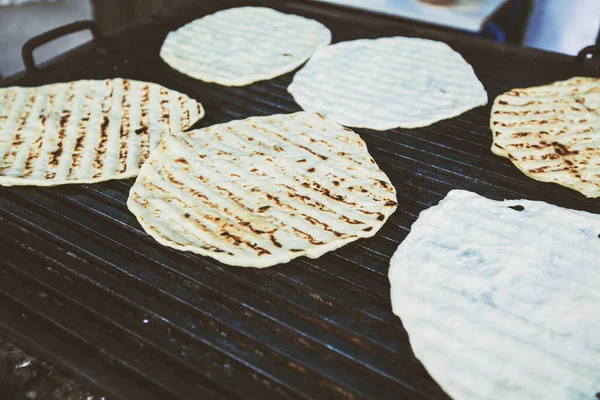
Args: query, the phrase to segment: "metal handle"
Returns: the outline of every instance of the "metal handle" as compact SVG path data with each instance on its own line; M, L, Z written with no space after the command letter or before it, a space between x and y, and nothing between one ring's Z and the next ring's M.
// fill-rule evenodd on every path
M586 60L587 60L590 55L592 56L596 54L600 55L600 45L593 45L587 47L580 51L574 61L573 66L573 75L577 76L582 75Z
M39 70L33 58L33 51L40 46L66 35L84 30L90 30L95 42L101 37L101 31L99 26L95 21L89 20L81 20L65 25L56 28L29 39L22 47L22 57L25 67L28 72L34 72Z

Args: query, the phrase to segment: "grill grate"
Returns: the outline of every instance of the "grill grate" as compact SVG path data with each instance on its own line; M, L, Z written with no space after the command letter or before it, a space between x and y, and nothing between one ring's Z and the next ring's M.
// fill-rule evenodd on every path
M398 190L399 208L376 237L359 241L316 260L298 259L287 265L264 270L249 270L224 266L211 259L162 247L145 234L124 205L133 180L50 188L0 187L0 326L22 338L35 353L56 361L61 367L90 382L111 399L281 398L298 399L368 398L447 398L412 354L406 332L391 311L387 276L388 260L421 211L442 199L451 188L464 188L494 199L523 198L546 201L566 207L600 213L600 203L563 187L531 181L507 161L490 153L489 106L425 128L379 132L357 129L372 154ZM82 49L33 75L2 83L30 85L87 78L122 77L152 81L187 94L203 102L208 112L201 126L252 116L294 112L300 110L286 90L293 74L241 88L225 88L192 80L170 69L157 55L166 33L195 18L241 1L209 1L197 6L184 17L150 22L127 30L93 48ZM513 87L535 85L567 77L571 59L549 53L506 47L446 31L435 30L382 16L300 1L260 1L277 9L318 19L332 29L334 42L359 38L401 35L445 40L470 62L492 98Z

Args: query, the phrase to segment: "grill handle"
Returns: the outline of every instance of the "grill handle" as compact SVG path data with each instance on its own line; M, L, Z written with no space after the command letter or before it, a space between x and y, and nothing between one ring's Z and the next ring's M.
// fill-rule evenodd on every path
M90 30L94 41L98 41L101 36L101 31L99 26L95 21L89 20L81 20L65 25L56 28L43 33L30 39L23 45L21 54L27 72L37 72L39 69L34 60L33 51L37 48L49 42L69 34L84 30Z
M588 56L600 55L600 45L594 45L583 48L576 57L573 64L573 75L578 76L583 75L583 71L585 66L586 61L588 58Z

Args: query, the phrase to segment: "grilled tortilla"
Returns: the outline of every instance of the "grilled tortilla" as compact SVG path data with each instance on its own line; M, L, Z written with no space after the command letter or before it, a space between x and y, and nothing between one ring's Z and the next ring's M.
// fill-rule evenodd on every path
M495 101L492 109L491 126L493 133L493 141L492 150L495 154L509 158L516 166L528 176L539 181L556 183L576 190L588 197L600 197L600 79L579 77L544 86L512 90L498 97Z
M137 176L139 168L163 137L169 133L187 128L203 116L204 112L201 104L185 95L155 84L123 79L112 79L101 81L87 80L28 88L24 87L11 87L0 90L0 185L30 185L49 186L72 183L89 183Z
M360 238L373 236L397 207L394 187L369 154L365 144L357 134L330 121L318 114L301 112L296 114L249 118L165 138L143 167L129 195L128 206L145 230L161 244L178 249L209 256L229 265L261 268L287 262L299 256L315 258Z

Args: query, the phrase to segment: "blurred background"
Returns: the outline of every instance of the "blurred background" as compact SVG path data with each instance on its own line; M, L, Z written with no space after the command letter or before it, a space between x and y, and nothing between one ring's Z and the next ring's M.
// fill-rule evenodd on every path
M437 26L441 29L461 30L466 35L476 35L488 40L532 47L573 55L584 47L598 42L600 27L600 0L313 0L339 4L403 17L418 22ZM24 70L20 55L21 48L27 39L56 27L81 19L96 19L105 33L116 32L126 26L154 15L174 15L183 7L200 0L0 0L0 76L6 77ZM36 61L42 62L91 39L89 32L80 32L60 39L35 50Z

